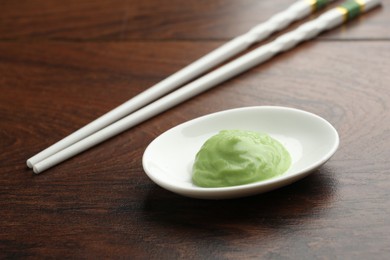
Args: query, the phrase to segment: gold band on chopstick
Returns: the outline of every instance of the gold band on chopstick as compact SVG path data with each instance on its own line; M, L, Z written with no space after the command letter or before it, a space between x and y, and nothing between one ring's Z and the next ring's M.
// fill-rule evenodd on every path
M307 3L311 6L312 12L313 14L316 10L316 0L306 0Z
M365 6L365 2L362 0L350 0L341 5L336 8L343 16L344 18L344 22L345 22L352 19L361 14L364 10Z
M311 7L312 11L312 13L313 13L321 9L326 6L329 2L329 0L306 0Z
M348 9L344 8L346 7L340 6L335 8L343 15L344 19L344 23L347 22L348 18Z
M361 14L363 11L364 13L365 7L365 2L361 0L355 0L355 2L359 5L360 9Z

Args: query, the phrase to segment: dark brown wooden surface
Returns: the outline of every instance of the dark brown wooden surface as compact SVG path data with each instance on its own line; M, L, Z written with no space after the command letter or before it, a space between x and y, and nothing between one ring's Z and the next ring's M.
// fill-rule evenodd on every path
M291 4L292 0L258 1L211 0L161 1L154 0L34 1L2 0L0 6L0 258L64 258L221 259L256 258L282 259L386 259L390 257L390 110L390 0L383 1L383 6L347 25L324 34L318 39L311 41L162 114L38 176L34 175L25 165L26 159L147 88L233 37L238 35ZM319 170L301 181L273 192L241 199L221 201L208 201L185 198L164 190L153 183L143 172L141 160L145 147L156 137L167 129L192 118L226 109L254 105L276 105L294 107L316 113L331 122L339 130L341 145L335 156Z

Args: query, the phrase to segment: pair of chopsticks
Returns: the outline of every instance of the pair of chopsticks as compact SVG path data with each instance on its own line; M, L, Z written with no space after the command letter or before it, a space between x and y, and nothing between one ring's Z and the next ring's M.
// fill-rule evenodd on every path
M380 4L381 0L350 0L324 13L317 18L302 25L296 29L280 36L273 41L257 48L238 58L191 82L191 80L212 68L247 49L252 45L265 39L275 32L284 29L293 22L305 18L334 0L299 0L284 11L273 16L267 21L254 27L246 33L237 37L162 81L63 139L27 160L27 165L37 174L42 172L132 127L217 85L249 69L270 59L277 54L288 50L300 43L313 38L324 31L334 28L365 12L370 10ZM166 96L166 94L180 86L182 87Z

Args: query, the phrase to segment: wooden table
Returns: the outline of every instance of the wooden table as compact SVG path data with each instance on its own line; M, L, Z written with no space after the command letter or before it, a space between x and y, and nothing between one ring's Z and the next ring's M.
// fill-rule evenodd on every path
M26 159L149 87L230 39L289 6L293 0L258 1L212 0L160 1L156 0L30 1L2 0L0 7L0 258L42 258L217 259L259 258L278 259L386 259L390 257L390 53L390 0L385 0L383 6L346 25L327 33L235 78L39 175L35 175L25 165ZM289 186L265 194L234 200L211 201L185 198L165 190L154 184L144 173L141 162L144 150L155 137L173 126L202 115L236 107L274 105L298 108L318 114L333 124L339 132L341 143L336 155L321 168L308 177Z

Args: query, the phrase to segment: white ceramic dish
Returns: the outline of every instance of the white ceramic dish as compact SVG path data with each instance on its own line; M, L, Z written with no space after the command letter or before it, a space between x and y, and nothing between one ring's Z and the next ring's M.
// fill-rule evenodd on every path
M292 183L306 176L325 163L337 150L339 143L338 133L332 125L324 119L314 114L293 108L266 106L247 107L223 111L200 117L177 126L165 132L150 143L143 155L143 168L152 181L165 189L184 196L205 199L224 199L242 197L266 192ZM265 132L281 142L288 150L292 158L292 164L288 171L282 175L268 180L237 186L217 188L204 188L195 186L191 181L192 167L196 153L207 139L225 129L238 129Z

